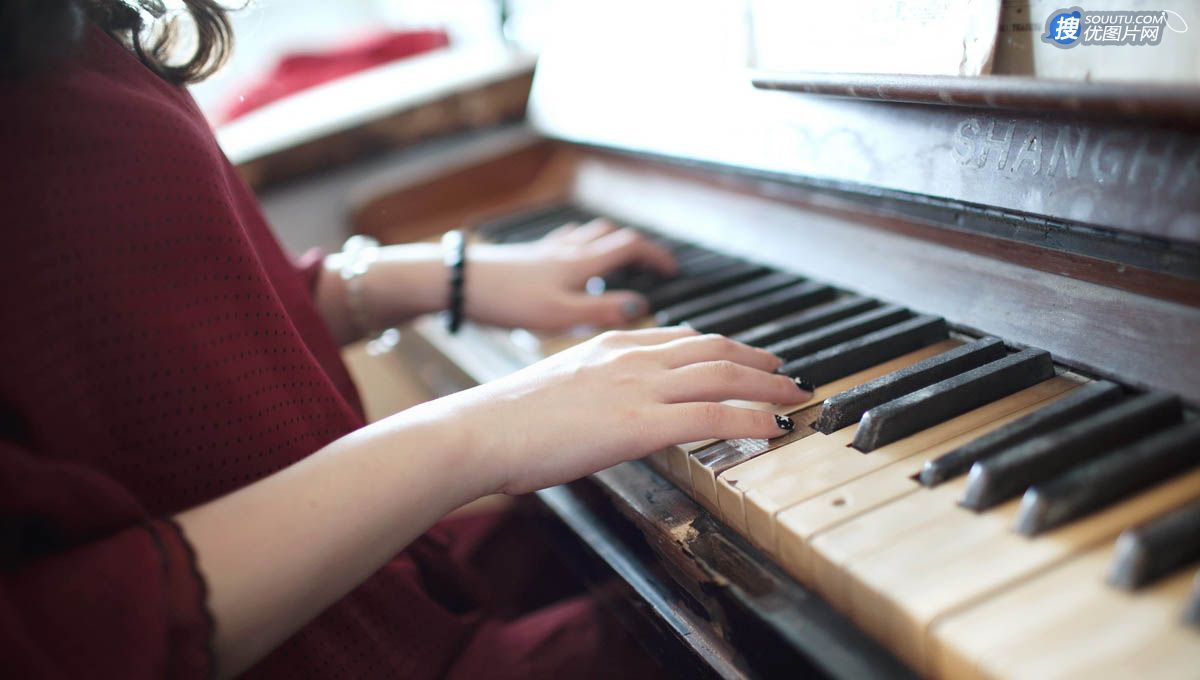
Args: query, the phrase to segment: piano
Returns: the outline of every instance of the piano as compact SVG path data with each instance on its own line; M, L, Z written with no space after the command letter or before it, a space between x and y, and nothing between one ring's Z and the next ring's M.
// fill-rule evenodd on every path
M693 441L538 494L551 530L579 568L667 667L683 677L1200 678L1200 125L1200 90L1163 86L981 78L747 73L728 56L728 12L711 10L675 17L690 35L676 51L654 9L638 25L578 30L548 44L537 65L525 125L474 134L466 161L360 191L351 208L353 227L390 243L426 238L465 224L476 238L507 243L533 239L566 222L603 217L642 230L677 253L681 274L667 281L642 271L620 271L589 285L641 289L653 310L639 325L680 323L771 349L787 360L782 370L815 386L814 396L802 405L757 404L795 419L796 430L775 440ZM586 328L553 337L468 324L452 336L435 317L381 338L439 394L498 377L596 333Z

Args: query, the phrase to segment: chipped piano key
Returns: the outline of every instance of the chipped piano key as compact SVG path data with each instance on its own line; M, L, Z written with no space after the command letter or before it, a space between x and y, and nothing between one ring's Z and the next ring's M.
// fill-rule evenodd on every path
M646 297L652 309L662 309L695 297L701 296L766 274L769 270L762 265L736 260L722 261L719 265L701 275L675 279L654 290L647 292Z
M997 338L988 337L956 348L845 391L826 400L820 415L813 427L818 431L827 434L852 424L860 419L865 412L874 407L1005 356L1004 343Z
M838 293L835 288L815 282L799 282L758 297L750 298L687 320L687 325L702 333L715 333L727 335L777 317L785 313L806 309L835 298Z
M1008 449L974 464L968 476L967 485L960 505L973 510L982 511L1022 493L1030 485L1053 477L1074 465L1131 442L1150 432L1178 423L1181 417L1180 401L1174 395L1151 393L1134 397L1086 418Z
M786 361L811 354L854 338L862 336L905 320L912 317L912 311L896 305L886 305L836 322L767 346L765 349Z
M1200 421L1192 421L1139 440L1072 469L1058 477L1028 488L1022 500L1014 528L1020 533L1034 535L1066 523L1105 507L1169 477L1200 464Z
M778 372L794 377L801 377L817 387L870 367L949 338L949 330L944 319L930 315L921 315L788 362L780 368Z
M879 301L859 296L853 295L820 305L811 309L791 313L769 322L748 329L733 336L734 340L757 347L764 347L771 344L859 314L879 306Z
M786 435L770 439L738 439L721 441L692 453L692 457L700 464L714 471L718 474L740 463L816 433L810 426L819 413L820 405L814 405L789 414L795 425L794 429Z
M785 435L771 439L761 439L743 438L722 440L691 454L701 464L714 469L727 469L739 463L813 434L811 428L798 427L793 424L793 428Z
M678 325L684 321L744 300L753 299L787 286L802 282L803 278L787 273L776 272L757 277L745 282L664 308L655 314L655 321L662 326Z
M1154 582L1161 577L1200 559L1200 499L1137 526L1124 530L1116 541L1115 553L1107 581L1115 587L1127 590L1133 590Z
M948 453L926 463L920 473L919 480L924 486L931 487L967 473L974 463L1023 442L1056 429L1117 402L1123 393L1120 387L1108 381L1096 381L1087 384L1076 390L1070 395L1050 405Z
M857 450L866 453L986 404L1053 377L1055 373L1050 354L1043 350L1027 349L946 379L868 410L863 416L852 444Z

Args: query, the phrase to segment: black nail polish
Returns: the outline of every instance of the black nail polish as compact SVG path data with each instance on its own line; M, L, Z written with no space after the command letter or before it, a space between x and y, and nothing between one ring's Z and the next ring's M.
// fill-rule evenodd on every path
M815 392L815 386L808 380L802 377L796 376L798 377L794 377L794 381L797 387L802 390L811 393Z
M778 427L782 430L790 432L794 430L795 425L793 420L789 417L776 415L775 420Z

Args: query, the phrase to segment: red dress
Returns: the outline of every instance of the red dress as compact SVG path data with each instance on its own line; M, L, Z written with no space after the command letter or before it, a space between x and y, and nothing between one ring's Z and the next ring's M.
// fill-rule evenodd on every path
M251 193L225 158L189 94L158 79L117 43L93 28L76 56L35 78L0 84L4 115L0 131L0 197L7 212L0 273L0 677L205 677L211 672L211 622L186 538L168 517L284 468L363 423L358 396L309 294L318 263L296 266L277 245ZM599 673L646 666L612 632L588 599L570 599L531 611L521 597L488 581L490 574L537 569L512 563L523 553L540 560L545 549L490 550L508 540L530 541L506 522L441 524L257 665L248 675L277 678L411 678Z

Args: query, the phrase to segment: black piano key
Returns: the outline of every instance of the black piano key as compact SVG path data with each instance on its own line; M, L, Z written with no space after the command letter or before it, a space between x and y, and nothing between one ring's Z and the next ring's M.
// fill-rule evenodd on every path
M799 282L764 295L745 300L690 319L685 324L703 333L715 333L727 335L777 317L782 314L807 308L831 300L837 296L837 291L829 286L814 282Z
M713 252L694 244L679 240L669 236L642 231L644 237L656 245L669 251L678 259L682 259L702 254L707 254Z
M571 221L577 221L582 213L578 207L567 204L556 204L487 222L478 226L474 231L479 235L492 241L498 242L512 234L532 225L547 223L564 224Z
M767 323L751 328L732 336L737 341L757 347L763 347L861 313L879 306L879 301L858 296L850 296L809 309L786 315Z
M802 379L817 387L849 375L949 338L949 330L943 318L929 315L921 315L786 363L779 371L789 376Z
M1134 397L1086 418L998 453L974 464L969 473L967 485L961 505L977 511L982 511L1019 494L1031 485L1054 477L1072 466L1129 443L1149 433L1179 423L1182 409L1176 396L1159 393L1152 393Z
M643 293L658 288L674 278L665 276L655 271L639 267L628 267L610 273L600 279L602 286L595 290L590 280L587 289L595 294L607 291L618 290L631 290Z
M896 305L887 305L836 322L770 345L765 348L786 361L811 354L854 338L862 336L905 320L912 317L912 311Z
M1192 590L1189 599L1184 608L1183 620L1185 624L1200 628L1200 571L1198 571L1194 579Z
M681 275L700 274L711 269L717 264L723 262L736 262L734 258L714 252L705 250L698 250L681 257L677 256L676 263Z
M916 363L831 397L825 401L821 413L814 426L817 431L828 434L854 423L869 409L946 379L1004 357L1006 352L1002 341L989 336Z
M655 314L655 321L664 326L673 326L688 320L745 300L753 300L781 288L801 282L802 278L787 273L775 272L693 299L662 309Z
M731 286L735 285L766 274L770 270L758 264L735 260L728 263L723 263L700 275L675 279L656 289L647 292L646 297L652 309L660 309Z
M615 290L632 290L645 294L679 278L700 275L720 267L738 263L735 259L709 251L697 249L694 253L689 252L687 256L676 260L677 270L675 275L667 276L653 270L638 266L631 266L609 273L602 278L602 287L594 293ZM589 282L589 291L593 290Z
M920 484L932 487L967 473L975 462L985 459L999 452L1075 421L1117 402L1123 393L1120 387L1108 381L1095 381L1077 388L1068 395L1047 406L999 428L954 450L926 463L919 476Z
M1200 559L1200 501L1195 501L1138 526L1124 530L1116 542L1115 553L1108 577L1108 582L1118 588L1133 590L1152 583L1167 574Z
M1024 495L1016 521L1016 530L1026 535L1034 535L1066 523L1114 503L1167 478L1200 464L1200 421L1194 421L1161 432L1110 452L1097 459L1076 467L1048 482L1030 487Z
M852 445L860 451L866 453L1053 377L1054 369L1050 354L1043 350L1027 349L946 379L870 409L863 415Z
M595 214L576 208L570 208L565 210L555 212L545 215L539 216L520 225L503 231L496 240L502 243L516 243L533 241L542 238L554 230L570 222L582 224L596 218Z

